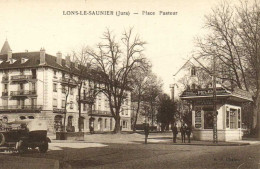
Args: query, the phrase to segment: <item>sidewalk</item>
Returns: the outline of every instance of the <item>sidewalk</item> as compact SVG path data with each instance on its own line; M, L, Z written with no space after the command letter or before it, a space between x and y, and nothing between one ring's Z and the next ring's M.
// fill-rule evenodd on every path
M49 136L51 139L53 143L104 143L108 143L129 144L144 144L144 136L145 135L136 133L128 134L124 133L122 134L88 134L84 136L85 140L81 141L65 140L56 140L55 135ZM151 133L148 138L148 144L163 144L182 145L186 145L207 146L243 146L253 144L260 144L260 141L252 140L242 140L238 141L222 142L214 143L211 141L201 141L191 140L191 143L181 143L181 141L179 137L177 139L177 143L173 143L172 140L172 134L170 133Z

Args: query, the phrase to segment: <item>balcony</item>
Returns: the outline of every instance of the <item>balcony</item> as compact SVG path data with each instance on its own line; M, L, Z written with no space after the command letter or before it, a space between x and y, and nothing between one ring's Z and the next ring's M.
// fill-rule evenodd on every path
M42 111L42 106L40 105L10 105L6 106L0 106L0 113L40 113L41 109Z
M77 84L75 80L70 78L66 78L62 77L61 79L60 77L60 81L61 85L69 85L71 87L76 87L77 85Z
M8 83L9 81L9 77L5 75L5 76L2 77L2 83Z
M21 90L19 91L11 91L10 94L11 97L24 97L33 96L37 96L37 94L36 90Z
M80 96L80 100L78 94L77 96L77 101L80 101L81 103L94 104L95 100L95 98L93 97L88 97L83 94Z
M16 76L11 76L11 81L14 82L27 82L33 79L36 79L31 76L33 75L14 75Z
M4 91L3 93L2 91L2 96L8 96L8 91Z
M53 108L53 113L64 114L65 114L65 109L61 108L63 109Z
M93 115L93 116L97 115L95 116L111 116L112 118L112 114L108 111L94 110L92 110L92 113L90 110L88 114L91 116Z

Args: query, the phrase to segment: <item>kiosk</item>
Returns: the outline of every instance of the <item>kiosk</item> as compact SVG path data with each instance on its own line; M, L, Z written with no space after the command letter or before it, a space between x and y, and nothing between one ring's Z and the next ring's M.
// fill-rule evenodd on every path
M216 91L216 96L217 122L217 127L218 141L241 140L243 135L241 128L242 123L242 116L241 107L243 102L248 102L252 101L252 96L249 92L239 89L229 90L221 86L217 86ZM185 90L180 97L183 100L185 100L192 105L192 118L193 138L196 140L213 140L213 88L205 88L203 89L197 89Z

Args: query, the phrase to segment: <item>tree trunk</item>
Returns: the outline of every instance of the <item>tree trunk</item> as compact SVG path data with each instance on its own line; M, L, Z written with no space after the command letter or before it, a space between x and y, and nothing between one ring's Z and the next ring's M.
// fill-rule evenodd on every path
M80 133L82 131L81 126L81 88L82 84L80 84L80 86L78 90L78 104L79 112L78 125L78 129Z
M115 119L115 125L114 132L116 133L120 133L121 129L120 122L120 116L119 113Z
M136 125L139 113L140 107L140 101L138 101L138 103L135 117L133 127L133 131L136 131Z
M260 139L260 95L258 92L258 95L256 99L256 103L254 104L256 104L255 109L256 115L257 121L256 119L257 123L256 126L258 138L259 141Z

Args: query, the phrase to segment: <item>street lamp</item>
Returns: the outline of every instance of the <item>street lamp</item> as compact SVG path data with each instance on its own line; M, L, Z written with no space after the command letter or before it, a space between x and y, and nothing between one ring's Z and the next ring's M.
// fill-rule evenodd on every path
M216 63L216 58L214 54L213 57L213 143L218 143L217 130L217 115L216 104L217 100L216 95L216 65L215 61Z

